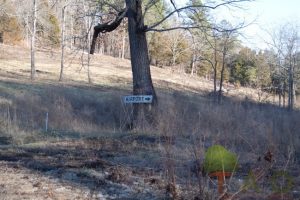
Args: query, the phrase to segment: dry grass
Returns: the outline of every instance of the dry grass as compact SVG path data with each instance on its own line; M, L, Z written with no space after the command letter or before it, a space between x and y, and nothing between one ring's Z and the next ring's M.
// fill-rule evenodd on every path
M145 179L151 178L150 182L157 182L157 188L163 187L168 190L169 196L187 199L206 196L210 200L214 190L207 190L207 177L202 177L200 170L203 160L205 149L213 144L221 144L232 151L238 154L241 169L236 176L243 179L250 168L255 167L259 156L263 155L266 151L271 150L276 160L275 169L291 169L295 167L298 174L300 164L299 111L288 112L271 104L261 104L244 99L245 93L241 93L239 97L230 92L221 105L216 105L206 93L213 87L211 83L197 78L184 75L169 70L152 67L152 72L160 102L156 118L158 123L146 130L135 130L134 135L123 130L127 115L126 108L122 105L120 97L131 92L131 70L129 66L129 61L98 55L93 56L91 66L91 72L93 84L89 85L87 79L86 69L81 66L80 54L70 54L66 63L65 80L61 83L57 83L60 64L58 52L40 51L37 55L37 80L32 83L29 79L29 51L0 45L0 135L7 137L7 144L12 140L14 144L28 144L40 141L45 141L42 145L37 144L38 151L43 146L51 145L53 141L57 142L57 149L62 148L65 153L57 152L50 161L59 163L60 156L66 156L67 162L75 162L79 165L82 159L104 159L113 163L119 171L120 166L126 169L124 173L132 173L134 177L143 174ZM40 163L48 164L46 156L52 156L52 149L37 157ZM121 182L129 181L121 175L112 172L110 179ZM49 113L49 131L45 134L45 114ZM64 151L69 148L83 148L82 153ZM238 187L231 187L232 191L237 191ZM252 91L243 89L251 96ZM68 142L68 148L64 146L64 141ZM268 188L263 192L270 193ZM62 168L71 168L66 165Z
M91 56L90 72L91 70L92 82L96 85L100 85L113 86L125 88L131 88L132 84L132 78L130 64L130 60L124 60L103 55L96 55ZM199 93L208 92L213 90L213 86L212 82L204 79L190 76L181 72L175 71L170 68L163 68L151 67L152 77L156 86L155 87L176 90L184 90ZM9 77L14 79L18 77L25 79L29 77L30 69L30 53L28 49L15 46L13 47L5 45L0 45L0 61L2 77ZM36 59L37 81L45 82L46 81L54 81L58 80L60 69L60 55L58 51L50 50L40 50L37 54ZM86 64L87 60L87 54L79 50L68 51L66 58L64 78L65 82L69 84L73 82L84 84L88 83L86 66L82 67L82 63ZM226 95L230 97L239 98L243 100L246 97L253 100L259 100L259 91L248 88L237 88L229 85L224 87L228 89ZM271 95L264 93L261 99L266 102L277 102L278 98L274 99Z

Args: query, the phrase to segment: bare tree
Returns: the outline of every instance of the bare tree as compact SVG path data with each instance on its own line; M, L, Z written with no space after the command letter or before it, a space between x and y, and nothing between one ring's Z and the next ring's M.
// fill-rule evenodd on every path
M231 25L226 22L227 21L223 21L223 25L226 30L228 30L229 31L222 32L221 37L221 45L220 43L221 48L222 60L222 64L220 76L220 81L218 95L218 102L221 103L222 97L223 88L224 76L225 68L227 64L227 62L226 60L229 52L233 47L235 41L234 38L234 34L235 32L229 27L227 27Z
M85 21L85 32L86 44L84 48L86 48L90 53L91 43L91 36L92 38L91 30L94 23L94 18L91 17L93 16L90 5L85 5L84 3L83 8L85 13L89 13L84 17ZM88 83L92 83L92 81L90 71L90 66L91 56L88 52L87 57L86 65L87 71Z
M68 5L68 2L64 2L64 4L61 9L61 65L60 72L59 81L62 81L63 80L64 64L65 45L65 21L66 23L65 16L65 12Z
M169 44L166 48L170 51L171 57L171 66L175 66L179 56L183 54L183 53L189 49L189 47L184 48L181 44L183 43L186 37L185 36L183 31L181 30L175 30L177 31L173 31L169 34L168 35L168 44Z
M36 33L37 15L37 0L33 0L32 11L32 22L31 39L31 80L34 80L35 78L35 71L36 73L35 64L35 51L36 51L35 47Z
M66 53L65 49L69 43L69 48L72 49L73 47L73 41L74 27L72 18L76 16L75 20L80 21L81 26L80 29L81 33L77 37L81 39L80 47L82 50L82 57L81 55L82 63L82 68L87 67L87 72L88 82L91 83L90 66L90 61L91 57L90 54L87 54L87 62L84 61L86 50L90 51L89 50L91 46L91 28L93 24L94 20L94 14L91 9L89 1L71 0L66 0L59 3L54 2L61 11L60 16L61 14L61 40L60 38L61 44L61 63L59 81L63 81L64 76L65 60ZM79 50L74 49L71 53L75 53ZM82 12L76 12L79 8ZM68 18L70 19L68 22Z
M295 102L295 73L297 65L297 56L299 53L299 43L300 45L299 35L297 27L294 24L288 23L279 28L278 30L274 31L274 33L270 34L272 37L272 41L273 42L269 43L274 50L276 50L277 58L277 66L280 73L283 77L285 76L288 81L288 109L293 110ZM285 78L279 78L281 80L285 81Z
M123 59L125 59L125 52L126 40L126 36L127 30L126 32L126 28L124 25L122 33L122 46L121 50L122 48L121 57Z
M194 76L192 75L197 74L197 63L200 63L206 60L208 57L208 55L207 55L210 51L211 50L210 47L205 40L204 33L203 35L202 31L192 30L194 31L190 31L191 35L191 42L190 40L192 52L191 69L191 76Z

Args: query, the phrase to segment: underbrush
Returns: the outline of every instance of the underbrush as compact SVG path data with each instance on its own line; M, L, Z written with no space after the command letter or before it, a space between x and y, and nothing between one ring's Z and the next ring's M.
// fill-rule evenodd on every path
M216 104L210 97L202 96L185 92L171 92L160 96L158 112L155 117L157 123L146 129L135 129L131 134L125 130L130 108L122 104L120 97L128 91L117 91L113 89L92 87L88 88L72 86L7 83L1 81L0 118L0 138L1 144L26 144L49 139L46 137L53 137L57 138L70 137L81 139L88 137L91 132L93 136L102 135L107 131L117 140L118 133L141 136L140 141L126 143L125 136L110 150L126 148L123 152L135 153L136 159L128 157L118 160L128 165L137 161L159 173L162 179L166 182L165 189L170 198L177 199L212 199L217 198L215 182L206 175L202 170L204 154L208 147L215 144L220 144L238 155L239 163L239 169L232 180L227 184L228 192L233 193L240 190L250 171L258 166L266 153L270 151L274 158L272 166L273 170L287 170L295 166L300 167L300 140L299 135L300 125L298 121L300 115L299 111L290 112L272 105L243 102L232 99L225 99L221 105ZM263 189L262 194L271 194L270 184ZM152 149L151 154L137 152L145 149ZM159 161L158 167L150 164L151 160ZM243 180L241 184L238 180ZM148 141L151 145L147 146Z
M1 134L10 137L14 140L22 140L32 133L36 136L41 135L46 132L63 132L71 132L79 134L94 133L107 130L119 130L122 122L122 117L123 109L120 96L116 92L96 88L88 89L79 87L67 86L48 86L36 84L31 84L3 82L0 85L1 92L0 113L0 122Z
M245 185L250 173L256 170L261 170L260 181L263 187L260 191L261 196L272 195L272 174L280 173L287 174L293 169L299 170L300 159L300 138L299 136L300 124L297 122L300 116L300 111L289 112L282 108L267 104L258 104L247 101L243 102L232 99L225 99L221 105L216 104L212 99L194 95L188 95L175 93L173 102L169 101L160 105L162 111L158 117L158 124L157 131L163 138L167 138L166 142L162 144L162 154L164 158L166 177L172 190L171 194L173 197L185 195L180 193L190 191L195 191L193 198L204 199L209 196L208 190L212 199L217 199L216 191L211 189L209 182L215 182L203 173L203 164L204 154L207 148L216 144L222 145L238 155L239 164L237 173L226 184L227 192L237 196L246 193ZM252 184L249 190L255 193L256 191ZM271 158L265 158L268 153ZM289 189L291 193L292 185ZM181 187L176 188L179 184Z

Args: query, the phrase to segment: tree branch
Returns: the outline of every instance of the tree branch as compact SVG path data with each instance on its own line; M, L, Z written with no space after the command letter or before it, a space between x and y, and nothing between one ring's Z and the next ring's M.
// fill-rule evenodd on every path
M146 5L144 9L143 18L144 18L148 10L158 2L158 0L149 0L149 1Z
M99 24L94 27L94 32L91 46L90 53L90 54L94 54L95 48L96 43L98 35L101 33L111 32L112 31L116 29L121 23L123 19L126 15L127 11L127 7L126 9L123 9L123 11L119 12L118 16L116 18L113 22L107 22L103 24Z
M144 31L148 31L163 32L175 30L181 29L185 30L194 29L204 28L212 30L216 30L218 32L230 32L235 31L239 29L243 28L245 27L239 27L231 29L225 29L216 27L206 26L200 26L196 25L198 26L181 26L173 27L169 28L159 29L149 27Z
M156 23L147 27L150 27L145 31L152 29L153 29L158 26L172 16L173 14L182 12L183 11L187 9L196 8L203 8L212 9L216 9L222 6L231 5L235 3L248 2L253 1L251 0L228 0L224 2L213 6L205 5L192 5L186 6L176 9L171 12L165 17Z

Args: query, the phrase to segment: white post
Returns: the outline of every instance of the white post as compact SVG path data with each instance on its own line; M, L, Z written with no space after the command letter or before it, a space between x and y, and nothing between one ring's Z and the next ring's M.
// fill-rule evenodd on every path
M47 133L48 129L48 112L46 113L45 126L45 130Z

